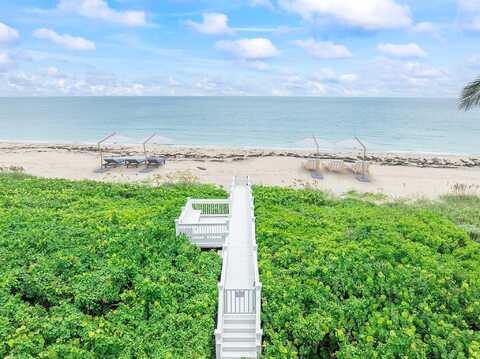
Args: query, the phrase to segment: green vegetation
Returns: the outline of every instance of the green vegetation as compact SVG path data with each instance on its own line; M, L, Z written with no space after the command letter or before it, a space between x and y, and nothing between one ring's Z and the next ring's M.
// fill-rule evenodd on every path
M213 187L181 185L159 188L153 188L30 178L20 174L0 176L0 358L206 358L212 356L217 296L217 282L221 267L221 258L213 252L203 252L188 243L185 238L175 238L174 221L188 195L206 198L224 196L224 192Z
M453 219L460 218L455 211L447 213L448 202L435 206L430 202L427 209L417 205L393 204L381 206L357 199L335 200L315 191L298 191L260 187L255 190L257 227L261 277L263 284L263 306L264 352L267 357L310 358L478 358L480 354L480 245L469 239L465 231L435 212L443 211ZM477 206L471 213L478 213L478 201Z
M183 184L152 188L136 186L35 179L21 174L0 176L0 357L19 358L212 358L214 349L213 340L220 259L214 252L202 252L174 234L174 221L187 197L224 198L224 191L213 187ZM343 199L334 199L317 191L256 187L255 192L259 261L263 291L264 355L268 358L480 358L480 244L471 240L480 225L480 198L469 196L448 196L437 202L396 203L377 205L385 199L373 194L364 197L352 192Z
M427 208L436 213L449 219L467 231L467 232L472 239L480 243L480 197L471 195L446 195L441 198L440 201L424 201L414 204L418 207Z

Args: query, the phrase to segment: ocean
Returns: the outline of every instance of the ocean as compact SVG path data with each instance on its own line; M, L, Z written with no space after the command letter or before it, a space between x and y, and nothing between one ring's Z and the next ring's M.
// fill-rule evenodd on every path
M323 141L334 143L357 136L368 144L369 149L377 151L397 151L454 154L480 154L480 111L476 110L467 113L459 111L455 99L395 98L335 98L291 97L60 97L56 98L0 98L0 140L24 142L93 143L111 132L116 132L131 139L130 143L139 143L152 132L169 138L174 145L257 148L300 148L302 140L314 134Z

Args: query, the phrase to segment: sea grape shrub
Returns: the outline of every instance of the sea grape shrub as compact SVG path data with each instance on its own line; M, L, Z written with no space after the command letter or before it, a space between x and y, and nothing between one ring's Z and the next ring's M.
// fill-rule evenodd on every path
M257 235L261 279L263 283L262 300L262 321L264 333L264 356L270 358L480 358L480 245L469 239L464 231L449 221L427 210L400 205L375 205L359 201L330 199L319 192L257 187L254 191L256 205Z
M188 243L185 237L175 237L174 221L188 196L211 198L226 197L222 190L209 186L179 185L159 188L53 180L44 180L27 177L1 175L0 183L0 357L21 358L212 358L217 295L217 282L221 267L221 259L214 252L203 252Z

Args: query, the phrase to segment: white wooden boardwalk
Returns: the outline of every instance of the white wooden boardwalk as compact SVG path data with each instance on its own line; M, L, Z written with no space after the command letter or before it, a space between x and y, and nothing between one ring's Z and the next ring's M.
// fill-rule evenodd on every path
M218 284L218 302L217 325L215 332L216 354L216 359L243 358L247 359L259 357L261 352L262 332L261 327L261 285L258 268L253 197L249 177L243 183L234 177L228 200L195 200L189 199L176 223L177 234L184 234L188 236L191 242L205 248L222 248L223 261L221 278Z
M231 212L229 233L226 244L228 247L228 262L225 285L227 289L254 289L253 257L252 253L253 249L253 244L250 237L250 231L252 224L250 216L250 200L247 185L237 185L233 187L231 195Z

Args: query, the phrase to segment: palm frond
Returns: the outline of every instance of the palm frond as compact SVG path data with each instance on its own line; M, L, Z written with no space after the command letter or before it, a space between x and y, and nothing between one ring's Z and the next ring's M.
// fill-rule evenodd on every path
M467 85L463 90L459 103L459 108L467 111L471 109L472 107L480 105L480 77Z

